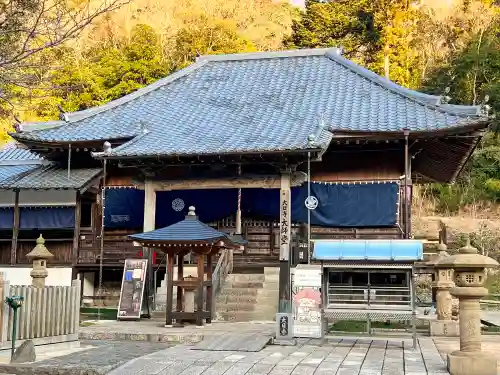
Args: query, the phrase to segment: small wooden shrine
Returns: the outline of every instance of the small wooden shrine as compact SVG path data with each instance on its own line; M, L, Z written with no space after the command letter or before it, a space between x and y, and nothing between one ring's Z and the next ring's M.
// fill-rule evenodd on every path
M172 327L174 320L176 325L181 326L186 322L194 322L199 326L203 326L203 320L210 324L212 319L213 291L212 279L213 267L213 258L222 250L240 247L245 241L238 237L234 237L218 231L198 220L195 211L195 207L191 206L185 219L172 225L160 229L129 236L146 248L153 248L167 254L167 292L166 315L166 327ZM192 252L197 259L197 276L184 277L183 266L185 256ZM173 308L173 287L177 287L176 309ZM174 260L177 256L177 279L174 281Z

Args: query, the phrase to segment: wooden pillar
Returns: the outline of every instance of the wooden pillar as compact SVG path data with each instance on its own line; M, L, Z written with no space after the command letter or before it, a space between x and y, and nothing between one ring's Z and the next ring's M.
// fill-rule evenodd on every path
M183 265L184 253L179 253L177 256L178 265L177 280L182 282L183 278ZM176 305L177 312L183 311L182 307L183 295L183 289L181 286L177 286L177 307Z
M279 257L280 261L279 288L279 309L278 311L282 313L291 312L291 298L290 275L290 248L291 226L291 195L290 184L291 174L289 170L281 172L280 199L280 224L279 222L280 233L279 237L280 251Z
M74 236L73 240L72 259L72 280L76 279L77 271L76 267L78 263L78 257L80 237L81 219L81 195L79 191L77 191L76 194L75 217Z
M173 298L173 279L174 259L174 255L170 253L167 256L167 284L166 286L167 290L166 313L166 327L172 327L172 320Z
M145 192L144 212L143 231L146 232L151 231L155 229L156 198L156 192L155 187L151 180L146 180L144 188ZM145 296L148 306L152 306L152 299L154 295L154 289L156 285L153 286L153 277L152 250L148 248L143 248L143 258L148 259L146 275Z
M213 255L214 254L210 253L207 256L207 281L211 282L207 285L207 294L206 305L207 303L206 309L210 314L209 318L206 319L207 324L211 324L213 308L212 303L213 305L213 288L212 283L213 265L212 263L213 259Z
M17 263L17 252L18 238L20 226L20 218L19 197L20 193L19 189L15 189L15 200L14 204L13 223L12 240L11 251L11 264L13 265Z
M204 277L204 262L205 258L204 254L200 253L198 259L198 265L197 269L198 273L198 292L196 297L197 301L196 323L198 327L203 325L203 315L202 317L203 309L203 305L204 295L203 291Z

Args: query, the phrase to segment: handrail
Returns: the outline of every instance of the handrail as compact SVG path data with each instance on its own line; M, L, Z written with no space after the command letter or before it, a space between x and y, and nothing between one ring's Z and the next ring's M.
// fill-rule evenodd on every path
M212 307L211 305L212 318L215 318L215 307L216 297L220 292L225 282L227 276L230 272L232 268L231 261L231 250L223 250L220 254L217 264L212 275Z

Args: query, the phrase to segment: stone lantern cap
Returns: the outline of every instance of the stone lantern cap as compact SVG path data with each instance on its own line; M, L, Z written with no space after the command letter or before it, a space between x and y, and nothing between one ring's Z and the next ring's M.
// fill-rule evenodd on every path
M446 268L444 267L439 267L438 265L441 261L449 256L448 252L446 251L447 249L447 245L442 242L440 242L437 247L437 256L433 259L425 263L429 266L439 268Z
M41 233L39 237L36 241L36 245L37 244L31 252L26 255L27 258L32 260L39 259L48 259L53 257L53 253L52 255L48 250L45 245L45 240L42 236Z
M496 268L499 264L497 261L489 257L479 254L477 249L471 246L470 239L468 236L466 245L459 250L459 253L446 257L439 261L436 265L436 267L441 268L451 268L458 269L477 268L481 269L488 268Z

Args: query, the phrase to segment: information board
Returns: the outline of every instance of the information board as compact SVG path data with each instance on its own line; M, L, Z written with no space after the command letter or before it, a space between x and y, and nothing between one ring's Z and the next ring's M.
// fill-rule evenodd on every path
M322 274L320 266L306 265L298 265L295 269L294 273L293 284L294 293L293 300L293 328L295 337L300 337L319 338L323 336L322 300L321 289Z
M140 319L141 315L142 301L145 287L146 273L148 261L147 259L125 259L124 268L117 318L118 320L131 319Z

